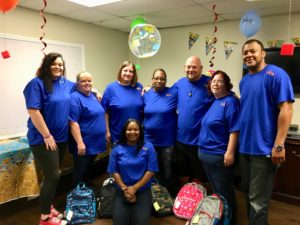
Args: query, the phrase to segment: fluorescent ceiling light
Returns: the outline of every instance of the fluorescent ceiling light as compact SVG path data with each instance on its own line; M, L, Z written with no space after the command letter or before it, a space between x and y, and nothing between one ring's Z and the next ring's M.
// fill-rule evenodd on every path
M69 0L70 2L74 2L74 3L82 5L88 7L92 7L108 4L116 2L122 1L124 0Z

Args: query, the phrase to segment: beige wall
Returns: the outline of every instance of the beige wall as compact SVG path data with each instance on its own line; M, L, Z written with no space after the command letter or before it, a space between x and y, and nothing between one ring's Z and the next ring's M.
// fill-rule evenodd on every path
M160 67L164 68L168 75L168 84L171 85L184 74L183 67L186 58L191 55L196 55L200 57L204 66L203 72L206 72L211 69L220 69L226 71L231 77L234 86L234 90L239 95L238 85L241 78L242 68L241 49L242 45L247 39L241 33L239 29L239 20L224 22L219 22L217 25L218 29L216 35L218 39L213 68L208 65L212 55L205 56L205 37L211 36L213 29L213 25L209 24L177 28L167 29L161 29L160 32L162 39L162 43L161 48L155 56L147 59L138 59L131 54L132 59L141 65L141 69L139 72L140 81L145 85L151 83L151 78L152 72L155 68ZM262 18L261 30L253 37L261 40L267 48L266 40L280 39L287 40L288 22L288 16L276 16L272 17L266 17ZM290 37L300 37L300 28L297 23L300 21L300 14L293 14L291 18L291 32ZM227 61L225 57L224 49L223 45L224 41L233 41L238 43L234 51ZM300 117L299 113L300 109L299 95L298 93L294 107L294 114L291 122L300 125ZM188 48L188 36L189 32L194 32L200 34L200 37L190 51Z
M103 91L108 83L115 80L117 70L120 64L129 57L127 39L128 35L124 32L120 32L90 24L68 19L58 16L50 14L46 14L47 22L44 29L46 34L44 39L47 43L47 39L56 41L79 44L84 46L85 50L85 69L94 75L95 87L100 90ZM35 38L38 40L41 35L40 27L42 23L42 19L38 11L34 11L19 7L18 7L5 15L5 33ZM3 33L3 26L0 26L0 33ZM2 23L3 15L0 16L0 21ZM41 48L43 47L41 42Z
M213 29L213 24L208 24L168 29L161 29L162 43L161 48L155 56L145 59L140 59L133 56L130 52L127 41L128 34L73 20L67 19L54 15L46 14L47 19L47 23L45 27L46 35L45 39L82 44L85 48L85 57L86 69L94 75L96 87L103 91L107 84L116 79L116 72L121 62L125 60L129 57L136 63L141 64L141 70L138 72L140 81L145 85L150 84L152 71L156 68L161 67L167 70L169 86L184 74L183 69L184 62L187 57L191 55L199 55L204 66L204 72L210 69L209 62L211 55L205 56L205 36L211 36ZM216 35L218 40L213 69L221 69L227 72L231 76L234 87L234 91L238 93L238 84L241 77L242 66L241 53L241 47L246 39L239 31L239 20L225 22L217 22L218 29ZM40 26L42 21L39 12L18 7L14 10L5 15L5 30L7 34L19 35L40 38ZM288 22L288 15L283 16L263 17L262 20L261 30L253 37L259 39L264 42L271 39L283 39L287 40ZM300 28L297 24L300 20L300 13L291 15L291 33L290 37L300 37ZM223 44L225 40L238 42L238 44L228 60L225 59ZM200 37L191 50L188 50L188 32L200 33ZM298 94L294 108L294 114L292 122L300 125L300 117L297 112L300 110L299 96ZM0 33L3 33L3 26L0 26Z

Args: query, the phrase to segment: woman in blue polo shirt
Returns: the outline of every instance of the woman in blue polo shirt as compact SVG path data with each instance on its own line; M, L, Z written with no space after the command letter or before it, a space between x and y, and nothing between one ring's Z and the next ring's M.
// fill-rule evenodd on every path
M119 140L121 131L125 123L129 118L133 118L142 121L142 114L143 104L141 92L143 87L137 80L138 80L136 69L134 64L130 61L124 61L119 69L116 81L109 84L103 94L102 104L106 112L106 135L107 141L112 143L114 146Z
M37 77L32 79L26 86L23 92L25 97L27 110L30 117L28 121L28 130L27 137L35 160L41 169L43 174L43 180L40 192L41 216L39 225L65 225L66 221L60 219L64 216L56 210L52 204L59 178L59 166L62 161L64 155L67 148L68 132L68 123L70 104L70 95L75 89L75 84L65 78L65 63L61 54L57 53L50 53L44 57L40 66L36 73Z
M201 161L206 174L214 192L223 195L227 200L232 210L232 219L230 223L232 225L236 224L236 200L233 180L234 178L234 170L233 166L235 158L235 154L237 147L239 131L239 126L238 122L240 111L239 101L237 97L235 97L233 92L231 92L232 86L229 76L225 72L218 70L213 74L208 87L209 91L214 95L215 100L203 118L201 124L201 128L199 136L199 147L198 156Z
M159 170L158 176L159 182L166 187L170 192L171 190L172 162L172 156L176 138L177 120L177 89L174 87L166 87L167 76L165 71L161 68L154 70L152 78L152 88L143 95L144 109L144 119L143 123L145 136L145 140L151 142L154 146L157 152L160 171Z
M152 207L151 184L154 173L158 171L158 167L156 153L153 145L149 142L145 142L144 139L143 130L140 122L134 119L129 119L125 124L121 133L120 141L113 149L109 159L108 172L112 174L116 183L116 193L113 202L113 225L129 225L133 224L138 225L149 225Z
M105 151L106 147L105 135L106 131L105 120L105 113L101 104L93 93L91 93L93 81L92 75L84 71L77 75L77 83L76 81L77 90L71 94L70 123L69 121L71 134L69 138L69 151L73 154L74 158L73 181L74 186L83 181L85 181L87 171L98 154Z

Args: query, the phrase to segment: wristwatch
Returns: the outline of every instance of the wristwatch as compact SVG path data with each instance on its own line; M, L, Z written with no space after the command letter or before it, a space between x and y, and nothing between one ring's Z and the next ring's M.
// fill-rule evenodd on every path
M278 145L274 145L274 149L275 148L277 152L280 152L285 148L284 145L280 144L276 144Z

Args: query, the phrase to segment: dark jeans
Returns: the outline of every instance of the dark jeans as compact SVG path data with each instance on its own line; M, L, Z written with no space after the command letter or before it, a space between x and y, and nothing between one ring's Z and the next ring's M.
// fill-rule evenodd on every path
M63 160L65 153L67 149L67 143L57 143L58 149L57 151L46 150L45 144L39 145L31 145L30 147L32 152L34 156L35 161L37 164L38 168L42 170L43 179L40 191L40 200L41 214L50 214L50 208L54 198L60 175L60 171L59 168Z
M127 202L122 191L118 189L116 189L116 191L113 202L113 225L149 225L150 221L152 206L152 201L151 192L150 188L143 191L137 192L136 195L137 200L135 203L131 203Z
M169 147L161 147L155 146L155 147L157 154L158 159L159 171L157 174L158 175L157 177L160 184L164 186L165 186L169 191L171 187L172 171L172 159L174 147L173 146Z
M176 167L174 168L175 172L178 177L190 177L191 180L196 179L201 182L206 182L207 180L202 164L198 157L198 146L184 144L180 142L176 141L174 152L174 162L176 163Z
M240 154L239 158L240 162L242 181L242 189L245 194L245 197L249 222L249 225L268 225L268 212L270 199L272 194L274 179L277 170L275 165L271 161L271 157L261 156L254 156L250 155Z
M74 155L73 157L74 161L73 180L73 187L75 187L81 182L85 182L88 180L86 180L88 172L93 162L97 155L81 155L83 156Z
M235 192L234 185L234 166L226 167L224 164L224 155L220 155L206 154L199 151L198 155L204 169L207 177L212 187L213 192L224 196L230 206L232 210L232 219L230 223L232 225L236 225L237 205Z

